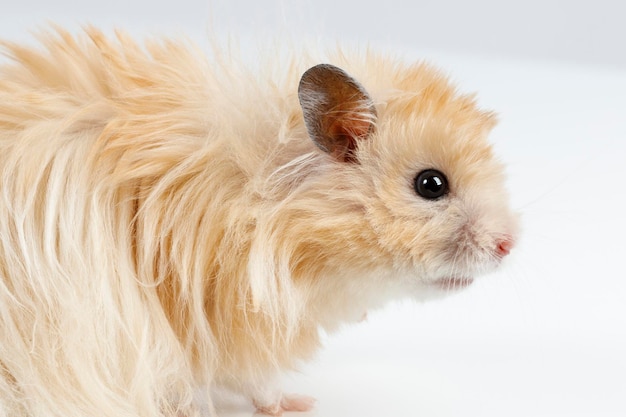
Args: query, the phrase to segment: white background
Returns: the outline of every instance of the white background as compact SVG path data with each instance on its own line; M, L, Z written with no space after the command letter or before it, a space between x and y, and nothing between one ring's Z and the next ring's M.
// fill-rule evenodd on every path
M513 206L523 214L523 237L505 267L462 293L441 301L422 304L397 304L371 315L368 321L331 336L317 359L285 379L285 389L309 394L319 398L316 410L303 416L337 417L462 416L626 416L626 200L626 7L618 0L577 1L535 0L512 2L492 0L458 1L280 1L108 0L23 0L18 3L1 0L0 37L32 41L27 32L51 19L74 29L89 22L105 28L118 26L137 34L185 34L203 43L208 32L229 33L249 43L274 36L374 46L401 54L406 60L427 58L450 73L464 91L478 91L481 105L499 111L501 122L491 136L498 152L507 165ZM223 399L220 403L223 417L250 416L253 408L242 401Z

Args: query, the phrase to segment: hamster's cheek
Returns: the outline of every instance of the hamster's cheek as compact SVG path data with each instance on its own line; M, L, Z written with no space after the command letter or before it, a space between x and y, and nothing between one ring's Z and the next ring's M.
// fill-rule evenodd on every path
M416 241L417 233L423 225L424 221L417 220L406 217L396 215L391 211L389 207L383 204L378 204L369 208L367 215L367 219L375 237L376 245L374 256L379 257L384 256L388 258L387 265L393 265L397 267L406 267L415 265L415 251L419 252L419 242Z

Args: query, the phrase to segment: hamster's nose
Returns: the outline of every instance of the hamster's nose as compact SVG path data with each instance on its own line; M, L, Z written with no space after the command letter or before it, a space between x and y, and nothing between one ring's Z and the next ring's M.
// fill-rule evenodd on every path
M514 246L514 242L512 237L508 236L505 237L496 241L496 253L499 257L503 257L509 254L511 250Z

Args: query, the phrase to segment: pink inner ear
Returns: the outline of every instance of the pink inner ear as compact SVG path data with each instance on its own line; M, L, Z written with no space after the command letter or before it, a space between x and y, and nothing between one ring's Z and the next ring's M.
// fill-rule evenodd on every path
M333 139L332 149L328 149L332 156L339 160L346 162L357 162L354 153L357 146L357 141L362 140L367 138L371 132L373 127L372 123L357 112L344 111L339 118L333 120L327 131Z
M346 112L339 119L335 120L330 129L330 133L334 136L348 136L356 140L366 139L371 132L372 124L369 120L363 119L361 114L353 112Z

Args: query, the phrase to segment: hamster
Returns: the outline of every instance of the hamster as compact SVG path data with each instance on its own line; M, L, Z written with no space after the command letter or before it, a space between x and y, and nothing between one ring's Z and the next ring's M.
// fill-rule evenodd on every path
M367 311L399 298L430 299L462 289L480 275L497 267L517 240L516 216L509 208L502 167L486 138L496 117L478 108L472 96L460 94L442 74L425 63L407 64L371 53L353 54L340 51L323 61L298 54L286 62L253 70L226 54L204 58L194 46L173 39L138 43L121 33L111 38L90 27L76 37L59 28L41 35L38 49L5 41L1 44L8 59L0 67L0 414L15 417L79 417L198 416L201 408L194 399L198 391L223 386L250 398L259 412L273 415L312 408L311 397L283 395L275 383L279 374L311 358L320 347L319 330L333 331L343 323L359 321Z

